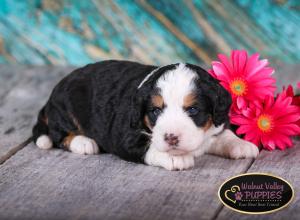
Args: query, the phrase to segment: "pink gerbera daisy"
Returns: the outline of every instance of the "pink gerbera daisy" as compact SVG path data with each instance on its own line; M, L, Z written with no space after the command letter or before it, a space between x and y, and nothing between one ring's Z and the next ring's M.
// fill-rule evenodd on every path
M300 118L299 108L292 104L292 97L290 97L286 94L286 90L278 95L276 99L272 96L267 96L263 102L256 102L250 103L248 108L242 111L242 113L231 116L231 122L236 125L240 126L235 133L240 134L245 134L244 139L248 141L252 142L258 146L262 144L264 148L269 150L273 150L277 147L283 151L286 147L292 147L292 142L289 136L293 136L299 134L300 128L296 123Z
M232 50L230 58L229 58L222 54L219 54L218 57L220 61L212 61L212 69L209 71L212 76L219 80L222 85L231 93L232 97L233 103L232 107L237 110L241 110L246 108L249 101L259 100L263 100L267 95L273 96L276 88L275 85L276 80L271 76L275 69L268 67L268 62L266 59L262 60L259 60L259 54L257 53L253 55L248 58L248 53L244 50Z
M298 107L300 113L300 97L299 95L295 95L294 92L293 88L290 84L286 90L286 94L287 96L292 98L292 105L294 105ZM300 118L296 123L300 128ZM298 86L300 86L300 83L298 83Z

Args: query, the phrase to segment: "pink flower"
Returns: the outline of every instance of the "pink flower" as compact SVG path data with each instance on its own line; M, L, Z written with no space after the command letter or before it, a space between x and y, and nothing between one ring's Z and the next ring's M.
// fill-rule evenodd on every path
M294 93L293 87L290 84L286 90L286 94L287 96L292 98L292 105L294 105L298 107L298 111L300 112L300 96L296 96ZM300 118L296 123L300 128ZM298 83L298 86L300 86L300 83Z
M222 85L231 93L233 102L232 108L237 111L239 111L246 108L249 102L260 100L263 100L267 96L274 96L274 92L276 88L274 84L277 81L271 76L275 69L268 67L268 61L264 59L265 60L259 60L259 54L257 53L253 55L248 58L248 53L244 50L232 50L230 58L229 58L222 54L219 54L218 57L220 61L212 61L212 69L208 71L212 76L219 80Z
M296 135L300 133L300 127L295 123L300 119L300 115L299 108L292 104L292 97L289 97L286 90L278 95L276 99L272 96L268 95L263 102L257 101L250 103L248 109L242 110L241 114L236 114L231 116L231 122L236 125L240 126L235 133L240 134L245 134L244 139L248 141L252 142L258 146L261 143L265 149L274 150L276 147L283 150L287 147L292 147L292 142L290 137Z
M292 99L292 104L297 106L300 107L300 96L296 96L294 93L294 90L292 86L290 84L286 90L286 93L288 97L292 97L293 101ZM300 83L299 84L300 86Z

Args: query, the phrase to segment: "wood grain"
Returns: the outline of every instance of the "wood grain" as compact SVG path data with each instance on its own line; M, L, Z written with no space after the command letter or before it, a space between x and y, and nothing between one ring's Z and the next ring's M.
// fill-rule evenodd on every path
M173 172L159 168L127 162L108 154L88 156L75 154L58 149L48 151L39 149L31 143L17 153L0 167L0 218L29 219L147 219L211 219L215 212L220 206L217 196L218 186L229 176L244 172L252 160L231 160L209 155L205 155L197 160L196 167L192 170Z
M19 149L24 141L31 136L31 129L36 120L37 114L40 109L46 102L55 84L65 75L70 72L72 68L65 68L56 67L58 68L36 67L34 68L18 66L20 67L1 67L1 87L0 92L2 92L2 99L0 101L0 140L1 138L0 147L0 165L15 152L15 148ZM5 77L5 75L12 76L9 78Z
M258 52L275 63L300 63L300 33L298 29L300 21L299 3L297 0L281 1L240 0L232 1L206 0L196 1L118 0L114 1L104 0L93 0L77 1L63 0L59 1L53 0L24 1L12 0L2 0L0 4L0 63L46 64L83 65L95 61L106 59L126 59L159 65L181 61L193 63L204 63L209 64L211 60L216 59L216 55L221 52L229 53L231 49L246 49L251 53Z

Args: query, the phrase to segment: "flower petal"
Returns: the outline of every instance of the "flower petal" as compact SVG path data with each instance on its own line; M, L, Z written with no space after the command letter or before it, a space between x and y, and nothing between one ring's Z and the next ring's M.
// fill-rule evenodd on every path
M268 65L268 61L267 59L263 59L263 60L258 61L256 65L253 65L251 69L250 69L248 73L248 77L249 77L255 74L261 70L266 66Z
M238 54L239 55L238 58L238 71L240 72L244 72L245 66L246 66L247 58L247 52L245 50L241 50Z
M244 98L240 96L238 96L237 99L237 105L239 109L245 109L247 106L247 104Z
M222 63L218 62L213 62L212 65L213 71L215 75L217 78L217 79L229 82L230 81L229 74L226 68Z
M233 71L232 65L229 61L227 57L228 56L226 56L223 54L218 54L218 57L222 64L223 63L224 65L227 69L229 73Z
M253 126L249 125L241 125L236 131L237 134L243 134L248 132L252 130L253 128Z
M245 124L249 124L250 122L250 120L245 118L241 116L237 116L235 117L231 117L230 119L232 124L239 125Z

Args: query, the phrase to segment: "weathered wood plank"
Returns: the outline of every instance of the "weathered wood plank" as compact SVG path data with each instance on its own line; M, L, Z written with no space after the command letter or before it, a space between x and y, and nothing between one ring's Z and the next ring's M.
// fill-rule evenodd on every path
M14 148L19 146L23 142L31 135L31 129L36 120L37 114L39 110L46 101L49 96L52 89L57 82L73 68L51 67L38 67L34 68L16 67L10 66L11 70L12 80L7 84L3 81L7 79L5 72L1 76L1 83L4 87L0 89L7 94L0 100L0 140L1 138L0 147L0 163L7 159L10 155L14 153Z
M295 196L294 200L288 207L281 210L277 212L265 215L251 215L241 214L233 211L225 207L221 211L217 219L276 219L281 219L298 220L300 215L300 197L299 193L300 189L300 150L300 141L295 141L297 145L292 148L285 151L279 151L279 150L272 152L262 151L259 156L248 171L249 172L261 172L273 174L283 178L290 182L294 188L295 192Z
M192 63L210 63L210 60L216 58L217 53L227 52L231 49L247 49L250 53L259 52L274 62L298 63L300 59L300 45L299 41L300 33L298 29L300 17L298 0L278 1L241 0L231 1L208 0L196 1L117 0L113 1L105 0L93 0L77 1L63 0L59 1L51 0L23 1L13 0L2 0L0 7L0 63L51 64L82 65L94 61L112 58L136 60L146 63L164 64L172 62L185 61Z
M21 150L0 166L0 218L45 219L160 219L211 219L215 212L219 207L217 192L219 185L229 176L244 172L252 160L231 160L209 155L198 158L195 169L184 171L172 172L159 168L127 162L108 154L88 156L80 155L56 149L47 151L38 149L35 145L31 144Z
M4 65L0 65L0 107L2 101L7 94L18 82L22 76L21 74L16 74L16 73L21 71L22 70L30 68L31 67L20 67L16 66L13 68L10 67L12 66Z

